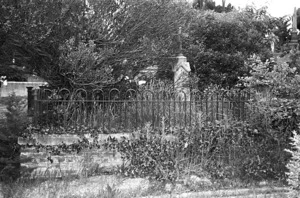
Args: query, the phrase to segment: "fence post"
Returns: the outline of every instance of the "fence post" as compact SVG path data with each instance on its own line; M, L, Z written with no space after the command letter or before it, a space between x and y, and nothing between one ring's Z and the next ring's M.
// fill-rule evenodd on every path
M40 91L36 89L34 90L33 91L33 97L34 111L33 109L34 122L33 122L36 127L38 123L38 119L37 121L40 112L39 111L38 96L38 91Z
M33 101L34 103L33 99L33 95L32 93L33 87L26 87L27 89L27 104L28 102L27 107L27 114L28 116L32 116L33 114L33 108L32 110L33 106Z

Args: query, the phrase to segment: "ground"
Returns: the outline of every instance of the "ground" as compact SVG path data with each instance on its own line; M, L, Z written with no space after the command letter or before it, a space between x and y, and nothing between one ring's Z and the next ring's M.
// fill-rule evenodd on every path
M36 181L16 183L10 186L4 186L2 192L12 192L9 197L14 198L34 198L47 197L79 198L129 198L133 197L148 198L163 198L176 197L181 198L185 197L194 198L192 197L215 198L219 197L236 198L281 198L288 197L288 188L282 187L276 187L266 183L262 186L243 188L242 189L238 188L219 190L199 190L195 192L186 192L186 187L177 185L178 190L174 189L170 191L165 187L169 184L151 181L141 178L126 178L114 175L103 175L101 176L95 176L87 178L68 179L58 180Z

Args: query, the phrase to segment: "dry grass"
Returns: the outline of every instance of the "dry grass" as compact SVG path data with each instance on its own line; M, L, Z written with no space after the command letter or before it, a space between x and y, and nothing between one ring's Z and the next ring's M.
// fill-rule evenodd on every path
M74 179L74 178L55 179L41 180L19 181L8 185L3 185L3 190L5 197L14 198L88 198L128 198L135 197L154 198L185 197L194 198L198 197L209 198L217 197L238 198L277 198L281 197L284 198L289 196L286 188L270 186L260 187L252 187L241 189L236 188L224 190L219 189L193 192L173 192L167 193L164 189L163 183L156 182L151 184L151 188L147 190L136 189L129 191L122 191L118 189L118 185L125 181L126 182L125 178L112 175L108 176L99 176L87 178Z
M135 197L131 195L122 195L114 186L121 181L118 177L111 177L103 176L101 177L88 178L74 179L52 180L42 181L40 180L20 181L13 183L4 185L3 190L5 197L14 198L79 198L83 197L88 198L124 198Z

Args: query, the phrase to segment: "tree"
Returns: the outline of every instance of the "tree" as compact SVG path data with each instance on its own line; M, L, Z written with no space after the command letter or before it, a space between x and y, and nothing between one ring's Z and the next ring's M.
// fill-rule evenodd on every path
M82 38L82 43L88 43L93 42L95 45L95 51L101 56L101 60L97 67L103 67L111 68L112 74L117 83L123 76L128 76L132 78L139 73L140 70L152 65L160 65L162 69L171 70L171 65L166 66L166 62L170 62L170 57L174 57L175 49L174 45L177 31L179 26L187 27L191 14L185 10L189 7L184 3L179 4L172 1L152 1L148 0L140 1L135 0L129 1L116 1L106 0L104 1L89 1L93 12L89 15L86 25L86 30ZM108 53L101 54L103 51ZM90 81L90 84L96 84Z
M160 69L159 76L167 76L172 79L171 70L174 58L178 51L177 35L178 28L182 27L183 32L189 36L183 38L184 52L193 67L193 72L201 77L200 87L211 83L226 86L231 86L236 82L237 77L248 73L243 63L246 57L253 53L261 54L266 60L268 56L268 42L265 37L271 27L267 15L262 12L256 13L248 10L240 12L236 11L225 13L218 13L190 8L186 3L169 0L142 0L106 0L100 1L90 0L88 5L79 0L53 1L36 0L28 4L20 2L16 5L12 3L2 4L1 11L0 32L3 36L0 44L0 48L2 68L7 67L14 58L17 65L25 66L28 72L34 72L43 77L52 85L56 87L77 87L83 84L95 87L112 86L126 77L132 78L138 74L140 70L152 65L157 65ZM77 59L77 63L85 69L75 70L79 67L70 67L70 58L76 54L86 55L90 58L93 53L98 61L92 66L87 62ZM83 76L89 71L96 76L83 79L71 75L72 72L79 72ZM104 74L102 69L107 67L111 71L108 75L106 83L96 77ZM82 46L86 46L90 51L85 51Z
M259 54L264 61L271 56L269 42L265 36L270 30L273 27L269 17L266 14L261 16L256 13L249 12L248 10L242 11L234 11L227 13L217 13L209 11L200 11L197 17L192 22L188 31L189 38L185 40L185 50L184 54L187 54L189 61L193 67L193 70L199 78L199 87L204 88L210 84L216 84L225 87L231 87L237 83L239 75L240 76L248 75L249 69L245 66L244 61L252 54Z
M61 2L59 1L44 1L40 0L34 1L9 1L1 0L0 15L0 30L1 38L0 45L1 69L3 73L9 73L9 67L14 59L15 61L15 65L27 69L22 71L22 73L31 72L35 72L43 77L47 76L47 79L58 78L56 71L59 54L57 49L61 43L73 36L77 35L81 27L83 17L80 17L85 10L85 6L82 1L78 0L72 1L70 0ZM9 80L12 75L7 75Z
M127 1L117 0L105 0L101 1L91 0L87 6L81 0L69 1L44 1L38 0L30 3L20 2L16 5L11 2L9 2L1 7L2 13L0 30L4 35L0 48L0 53L3 54L2 68L10 63L14 57L17 65L26 67L28 72L34 72L43 77L53 86L72 86L79 82L70 81L69 70L67 77L65 67L66 61L61 61L62 59L77 53L79 45L89 45L89 43L94 43L93 53L97 53L97 56L101 56L97 65L101 68L106 67L112 68L112 74L116 81L123 76L128 76L133 77L142 69L150 65L159 64L163 64L167 61L167 57L174 56L174 39L179 26L186 26L190 16L186 10L189 5L182 3L177 4L170 0L164 1L159 0L155 1L146 0L142 1L134 0ZM69 43L70 39L74 40L71 51L65 51L66 47ZM88 84L100 85L96 82L89 82ZM98 75L97 69L96 67L93 74ZM85 68L91 68L87 64Z
M61 52L60 59L60 74L65 77L72 87L78 88L87 87L99 86L115 82L112 76L112 69L109 65L101 64L103 60L113 52L106 50L96 50L96 45L91 39L88 44L79 41L78 45L75 44L75 40L74 38L67 41L65 45L62 45L60 49L62 53Z
M291 36L290 35L291 30L289 26L290 26L291 18L289 18L285 16L277 18L274 18L273 22L275 27L273 30L275 36L276 35L278 37L278 41L276 43L276 51L281 51L281 49L284 45L285 44L289 41Z

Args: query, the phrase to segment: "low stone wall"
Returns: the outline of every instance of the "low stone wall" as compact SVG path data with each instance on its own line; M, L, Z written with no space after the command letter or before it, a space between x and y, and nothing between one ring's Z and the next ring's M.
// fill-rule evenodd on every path
M25 161L20 166L24 168L33 170L27 175L32 178L40 177L59 177L79 175L78 176L92 175L97 172L110 172L116 169L117 166L121 166L123 162L120 154L114 151L107 150L102 147L99 148L85 149L79 152L80 153L74 152L70 153L62 152L58 155L54 155L44 148L38 149L31 145L55 146L64 143L68 145L75 143L82 139L82 138L77 135L42 135L34 134L31 139L19 138L18 143L23 146L21 150L21 161ZM103 143L110 137L119 139L123 137L129 137L129 134L111 134L109 135L103 134L98 135L98 143ZM91 143L93 140L90 135L84 135Z
M0 88L0 96L3 97L8 97L10 94L15 93L17 97L18 96L27 96L27 87L39 88L39 86L45 85L45 82L20 82L8 81L6 86L2 84Z

